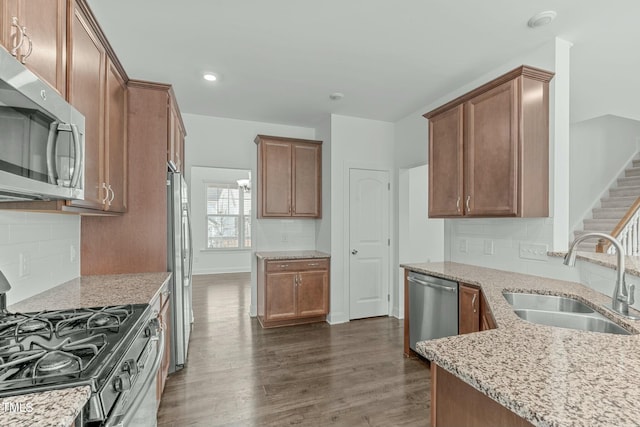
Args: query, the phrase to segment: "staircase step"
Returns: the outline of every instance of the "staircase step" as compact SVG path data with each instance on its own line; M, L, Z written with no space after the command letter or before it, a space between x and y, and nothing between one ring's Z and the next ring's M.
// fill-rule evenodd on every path
M626 187L613 188L609 190L610 197L630 196L634 196L636 197L640 196L640 186L624 186Z
M609 197L601 199L601 208L628 208L634 203L637 198L636 196L624 196L622 197Z
M592 231L609 233L615 228L619 221L620 220L614 219L587 219L583 221L584 227L584 231Z
M577 245L577 250L583 252L596 252L596 244L594 243L586 242L582 242Z
M582 242L580 243L582 244L586 243L587 244L593 244L593 245L597 244L599 239L596 237L592 237L594 238L589 238ZM578 231L574 231L574 240L580 237L584 234L588 233L587 231L581 230L576 230Z
M625 177L638 176L640 176L640 167L632 167L625 170Z
M640 186L640 174L639 176L635 176L619 178L617 181L618 188L622 187L635 186Z
M626 213L629 208L623 207L618 208L594 208L592 211L593 215L593 219L615 219L620 220Z

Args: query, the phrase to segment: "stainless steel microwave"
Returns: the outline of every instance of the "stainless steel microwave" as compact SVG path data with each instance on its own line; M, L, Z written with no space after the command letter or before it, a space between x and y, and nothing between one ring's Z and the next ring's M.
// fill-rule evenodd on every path
M76 110L59 94L25 67L5 50L0 47L0 201L72 199L84 199L84 116Z

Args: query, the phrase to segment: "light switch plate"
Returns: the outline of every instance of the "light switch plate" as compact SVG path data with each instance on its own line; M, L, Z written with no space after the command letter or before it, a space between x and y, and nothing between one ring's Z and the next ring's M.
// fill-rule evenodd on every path
M527 259L546 261L548 260L547 251L548 253L548 248L546 244L541 244L521 242L520 244L519 251L520 258Z

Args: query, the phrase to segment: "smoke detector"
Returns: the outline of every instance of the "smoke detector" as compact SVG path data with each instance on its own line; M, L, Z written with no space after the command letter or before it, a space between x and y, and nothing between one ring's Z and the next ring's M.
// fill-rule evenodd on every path
M527 24L530 28L536 28L544 26L549 24L556 18L557 14L555 11L544 11L535 15L530 18Z

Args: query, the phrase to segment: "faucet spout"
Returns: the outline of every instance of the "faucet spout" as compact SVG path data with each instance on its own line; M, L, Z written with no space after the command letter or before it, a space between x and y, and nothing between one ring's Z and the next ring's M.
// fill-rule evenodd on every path
M634 302L634 286L627 287L625 280L625 253L623 248L619 241L614 237L605 233L591 232L582 235L575 239L571 245L564 259L564 264L570 266L574 266L576 258L576 248L579 243L589 238L597 237L610 241L616 250L617 260L617 278L612 297L612 307L614 311L625 316L629 316L628 306Z

